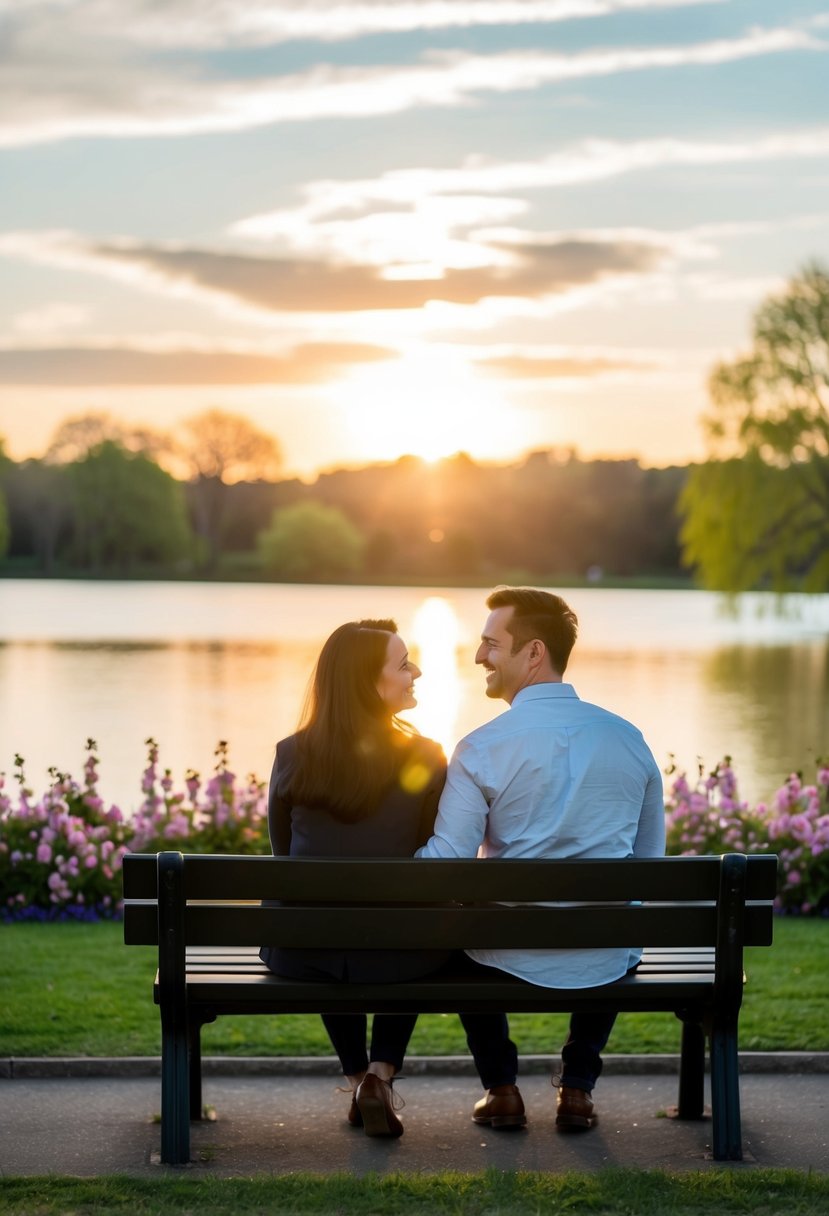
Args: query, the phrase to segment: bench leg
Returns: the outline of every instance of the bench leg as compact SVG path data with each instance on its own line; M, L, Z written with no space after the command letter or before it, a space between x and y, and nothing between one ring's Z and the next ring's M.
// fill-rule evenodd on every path
M162 1026L162 1074L161 1079L162 1099L161 1122L161 1161L166 1164L178 1165L188 1163L190 1155L188 1049L186 1025L169 1028Z
M191 1121L201 1121L203 1108L202 1090L201 1037L201 1022L195 1021L190 1023L188 1031L189 1051L189 1116Z
M715 1021L711 1031L711 1081L713 1129L712 1140L713 1155L715 1160L742 1160L741 1127L737 1026L736 1019L719 1022Z
M686 1120L701 1120L704 1116L705 1035L701 1023L692 1018L682 1018L682 1030L677 1117Z

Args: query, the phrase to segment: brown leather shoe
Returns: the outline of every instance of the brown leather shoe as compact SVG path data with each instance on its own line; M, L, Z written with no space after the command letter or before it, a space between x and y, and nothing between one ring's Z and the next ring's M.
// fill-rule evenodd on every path
M363 1126L363 1119L356 1101L356 1091L352 1091L351 1101L347 1116L348 1123L353 1127L361 1129Z
M358 1113L361 1117L366 1135L376 1137L398 1137L403 1134L404 1128L402 1123L395 1113L392 1084L368 1072L356 1091L355 1098Z
M562 1085L557 1089L557 1100L556 1127L558 1131L568 1132L587 1131L599 1121L590 1094L585 1090Z
M503 1085L487 1090L485 1096L474 1105L472 1119L479 1124L489 1124L493 1129L500 1130L525 1126L527 1121L523 1101L516 1085Z

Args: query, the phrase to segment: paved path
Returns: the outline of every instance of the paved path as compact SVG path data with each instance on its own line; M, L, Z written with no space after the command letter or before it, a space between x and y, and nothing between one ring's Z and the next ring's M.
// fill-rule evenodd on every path
M554 1096L546 1076L524 1076L521 1084L530 1120L526 1131L496 1133L472 1124L469 1111L481 1091L472 1077L424 1074L400 1082L406 1131L399 1141L372 1140L346 1124L347 1095L336 1092L336 1076L216 1076L205 1079L205 1100L216 1107L218 1120L193 1125L191 1171L200 1175L229 1176L303 1171L364 1173L461 1171L474 1173L491 1166L502 1170L593 1170L606 1166L692 1170L718 1167L710 1156L711 1121L680 1123L662 1113L676 1100L676 1077L663 1074L612 1075L603 1077L595 1094L601 1122L593 1131L574 1137L554 1133ZM172 1168L158 1165L160 1089L155 1077L116 1077L0 1079L0 1175L62 1174L95 1175L114 1173L155 1176ZM829 1075L817 1074L750 1073L741 1082L745 1160L725 1167L748 1171L759 1166L780 1166L829 1173Z

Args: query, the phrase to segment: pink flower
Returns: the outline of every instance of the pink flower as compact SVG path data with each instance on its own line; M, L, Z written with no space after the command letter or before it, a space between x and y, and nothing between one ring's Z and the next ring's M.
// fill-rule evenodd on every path
M48 864L52 858L52 850L48 843L41 843L37 849L36 856L38 862Z

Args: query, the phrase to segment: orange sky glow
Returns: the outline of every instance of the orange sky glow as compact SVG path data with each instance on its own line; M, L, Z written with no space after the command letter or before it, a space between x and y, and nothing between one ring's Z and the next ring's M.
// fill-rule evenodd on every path
M29 0L3 7L10 62L0 121L0 435L14 460L41 455L62 420L96 411L172 432L184 417L212 408L241 412L280 440L285 477L413 455L435 460L462 450L478 461L513 462L529 450L575 448L583 458L636 456L650 466L702 460L708 376L714 364L748 348L756 306L829 248L829 209L822 207L829 162L829 18L818 0L600 0L459 0L443 5L419 0L251 0L210 4Z

